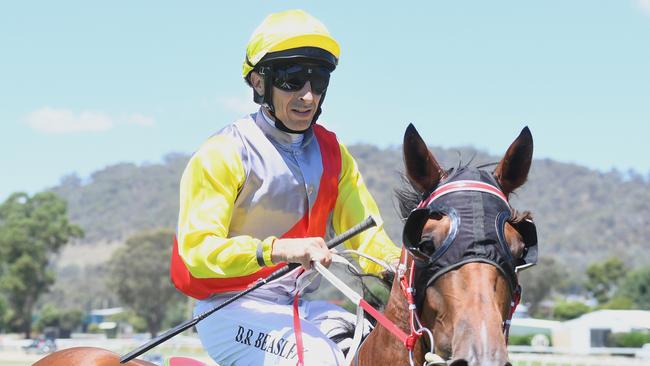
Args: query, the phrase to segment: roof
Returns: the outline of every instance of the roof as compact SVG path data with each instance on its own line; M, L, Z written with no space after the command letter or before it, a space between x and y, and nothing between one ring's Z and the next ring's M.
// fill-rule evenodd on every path
M121 307L117 307L113 308L99 309L91 310L89 315L94 316L109 316L119 314L123 312L125 310Z
M523 327L538 328L552 329L559 326L562 322L552 320L548 320L531 318L513 318L511 322L511 326Z

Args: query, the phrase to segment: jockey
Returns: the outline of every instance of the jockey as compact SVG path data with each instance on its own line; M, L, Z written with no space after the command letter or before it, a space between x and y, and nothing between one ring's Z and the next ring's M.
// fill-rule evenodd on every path
M313 260L329 266L332 258L323 238L347 230L370 215L378 216L378 208L366 187L354 159L334 134L317 123L332 71L336 68L340 52L339 45L322 23L304 11L290 10L269 15L253 33L248 45L243 66L243 78L253 90L254 101L261 105L258 111L232 123L208 139L191 158L183 174L180 185L180 207L176 242L172 256L171 276L176 287L185 294L198 299L195 309L197 315L214 307L280 267L284 263L300 263L302 267L277 280L267 284L213 314L197 325L198 334L206 351L220 365L296 365L298 358L293 308L296 292L312 292L320 282L305 283ZM343 363L343 354L331 337L342 332L340 320L354 322L357 317L338 306L325 302L300 299L298 304L305 365L338 365ZM346 241L345 246L395 264L401 254L380 225ZM381 266L362 258L358 263L364 272L377 273L383 270Z

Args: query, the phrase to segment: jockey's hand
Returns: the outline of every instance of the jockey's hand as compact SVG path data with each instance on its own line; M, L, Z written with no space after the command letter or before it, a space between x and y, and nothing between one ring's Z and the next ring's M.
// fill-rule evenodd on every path
M395 259L390 260L389 265L393 271L394 272L396 272L401 262L401 260L398 256L398 258L393 258Z
M324 240L319 237L307 237L309 238L287 239L276 239L273 244L271 259L273 263L285 262L292 263L299 263L307 270L311 268L311 261L319 262L327 267L331 264L332 256Z

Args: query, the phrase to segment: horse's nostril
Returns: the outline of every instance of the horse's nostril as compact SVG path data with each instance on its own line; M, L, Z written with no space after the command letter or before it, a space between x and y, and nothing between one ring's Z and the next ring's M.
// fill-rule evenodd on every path
M449 366L468 366L468 362L466 360L462 359L457 359L450 363Z
M505 366L511 366L513 365L509 362L506 362Z

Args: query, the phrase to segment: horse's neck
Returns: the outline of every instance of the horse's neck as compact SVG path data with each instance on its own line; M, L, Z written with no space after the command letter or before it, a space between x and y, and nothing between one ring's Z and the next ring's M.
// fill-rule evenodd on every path
M385 307L384 314L399 327L407 333L410 331L409 318L408 304L400 286L400 279L396 275L391 288L391 292L387 303Z
M405 347L399 339L383 326L377 325L363 344L359 352L358 358L360 366L384 364L403 364L408 361L408 354ZM400 288L399 280L396 276L392 286L390 295L384 310L384 315L397 326L402 329L405 333L409 334L410 332L408 305Z

